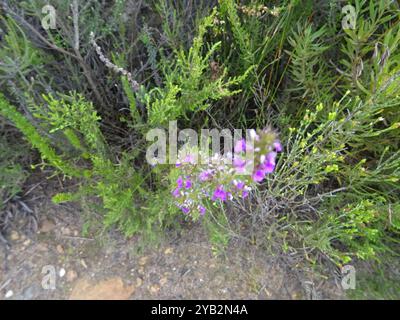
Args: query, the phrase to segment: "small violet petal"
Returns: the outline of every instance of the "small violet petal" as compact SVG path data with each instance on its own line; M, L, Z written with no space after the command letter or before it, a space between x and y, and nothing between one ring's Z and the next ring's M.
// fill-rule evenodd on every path
M276 152L281 152L283 148L282 147L281 143L279 141L275 141L273 144L274 148Z
M190 211L190 209L186 207L181 207L181 209L184 214L188 214Z
M177 188L172 192L172 195L176 198L180 197L180 190L181 189Z
M199 206L199 211L200 215L204 216L203 215L205 214L206 210L203 206Z
M183 181L182 177L179 177L176 182L177 182L177 184L178 188L182 188L183 186Z
M253 174L252 177L252 179L256 182L261 182L265 177L265 171L261 169L256 170Z
M246 149L246 144L245 139L240 139L242 140L239 140L235 143L234 150L235 153L240 153Z

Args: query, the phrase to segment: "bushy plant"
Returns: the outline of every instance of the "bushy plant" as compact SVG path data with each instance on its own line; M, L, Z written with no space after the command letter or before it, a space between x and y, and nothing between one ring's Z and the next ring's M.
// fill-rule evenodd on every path
M150 125L163 124L181 117L187 117L189 113L194 113L205 109L209 107L211 101L220 99L231 96L241 91L239 90L231 90L232 86L239 85L246 77L250 69L245 70L243 75L231 78L227 78L227 69L224 67L219 75L212 75L209 71L210 60L222 43L217 42L207 47L204 42L204 39L207 29L213 25L216 10L202 20L198 28L198 31L188 52L182 48L174 51L174 63L171 64L169 59L164 58L162 62L162 70L165 81L163 88L156 87L148 92L144 98L148 112L148 120ZM205 47L207 48L205 53L203 53Z
M20 162L20 158L24 155L22 145L14 145L10 143L11 139L11 134L5 134L0 136L0 185L0 215L3 215L6 203L11 200L22 191L22 186L27 177L27 172ZM4 129L4 124L0 127Z
M87 102L80 95L72 94L63 98L57 99L49 95L44 97L48 104L46 110L35 114L47 126L48 134L62 131L73 149L75 148L80 156L78 158L70 156L70 152L65 153L59 152L51 145L51 140L40 134L36 128L30 124L28 120L2 97L0 108L0 113L12 121L34 147L37 148L46 164L53 167L66 176L78 178L82 183L78 191L74 193L63 193L55 195L54 200L56 203L78 200L82 197L87 195L99 197L102 201L105 209L104 223L107 227L117 225L128 236L138 233L153 233L156 224L162 224L165 216L159 216L157 211L151 211L158 215L152 217L147 210L143 210L149 194L144 188L144 179L143 174L136 171L132 163L133 154L124 154L118 163L112 162L99 127L99 118L93 108L92 104ZM84 161L83 165L78 166L78 161Z
M340 265L359 259L380 259L382 254L398 255L400 154L399 6L392 1L354 0L355 22L353 29L342 29L340 2L284 0L267 3L258 0L240 3L234 0L206 1L196 5L191 0L187 10L179 3L171 1L149 3L146 24L139 20L134 12L141 12L142 2L120 1L74 6L73 1L56 1L57 7L65 9L59 17L64 28L38 32L40 0L22 4L8 0L5 6L8 16L2 20L6 35L0 47L0 79L6 98L0 96L0 112L14 124L40 153L44 162L65 176L80 179L79 191L57 195L54 201L76 200L88 196L101 198L106 226L118 225L126 235L157 230L178 221L182 215L176 204L186 211L191 208L196 221L201 221L209 234L215 253L226 247L232 237L297 257L301 256L315 264L321 260ZM146 129L166 126L172 119L195 130L211 126L219 128L277 128L283 151L276 159L266 159L270 153L261 154L272 168L255 171L252 179L242 181L234 173L241 163L218 170L196 166L182 158L181 166L167 165L151 166L144 161ZM276 139L271 137L264 145L270 147ZM247 194L251 181L258 184ZM38 42L50 50L39 49ZM232 197L234 201L218 201ZM203 189L210 194L203 198ZM190 28L197 31L188 34Z
M256 188L256 184L262 182L266 176L274 171L276 162L277 152L280 152L282 148L280 142L276 139L275 134L266 129L256 132L254 129L250 131L252 138L248 141L241 139L236 142L233 153L222 155L217 154L211 157L211 158L196 149L192 150L181 150L181 154L176 165L177 169L172 172L172 176L177 175L176 186L172 192L176 205L186 214L190 214L195 220L206 213L206 208L210 201L215 204L238 199L243 199L247 197L252 189Z

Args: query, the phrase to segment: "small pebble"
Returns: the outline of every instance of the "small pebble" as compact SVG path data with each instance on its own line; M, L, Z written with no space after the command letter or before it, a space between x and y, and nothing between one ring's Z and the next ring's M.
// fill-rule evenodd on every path
M151 294L157 294L160 290L160 286L156 284L151 286L150 286L149 290Z
M165 277L161 278L159 282L161 286L164 286L168 281L169 280Z
M6 292L5 297L7 299L11 298L14 294L12 290L10 290Z
M142 278L138 277L136 280L136 286L139 287L143 284L143 282Z
M75 280L78 276L77 272L73 270L69 270L71 271L68 271L66 276L67 282L71 282Z
M19 234L17 233L19 232L13 231L12 231L10 235L10 239L13 241L19 240L20 238Z
M59 254L63 254L64 252L64 251L63 247L59 244L60 245L57 245L56 249Z
M142 266L146 265L146 264L148 261L148 257L146 256L142 257L139 259L139 265Z
M61 268L59 272L59 275L61 278L65 276L66 272L67 271L63 268Z
M43 233L47 233L51 231L56 227L55 223L50 220L46 219L47 220L42 221L39 231Z
M71 234L71 230L67 227L63 227L61 230L62 234L68 236L72 235Z
M81 264L86 270L88 267L86 263L85 260L81 259L80 264L81 262Z

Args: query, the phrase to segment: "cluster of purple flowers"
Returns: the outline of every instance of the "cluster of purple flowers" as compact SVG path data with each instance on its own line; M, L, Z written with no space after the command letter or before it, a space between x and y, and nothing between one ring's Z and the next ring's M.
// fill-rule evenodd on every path
M277 153L282 151L282 147L280 143L276 138L275 134L268 130L257 131L250 130L250 140L241 139L236 142L234 148L234 153L224 156L214 155L206 165L197 165L194 160L194 156L187 154L178 161L176 165L179 175L177 179L175 189L171 192L178 207L186 214L190 214L195 217L204 215L206 211L204 204L207 200L213 202L225 202L229 200L239 199L243 199L247 197L254 186L264 180L266 176L275 170Z
M247 145L244 139L237 141L234 148L235 155L234 156L233 162L236 172L241 173L245 172L246 168L250 165L253 169L251 177L254 182L261 182L265 179L266 175L274 171L276 164L276 159L277 153L282 151L282 146L278 140L274 139L271 144L271 138L269 132L265 130L259 133L258 133L253 130L251 132L252 143L251 145ZM254 160L246 160L243 154L248 151L253 152Z

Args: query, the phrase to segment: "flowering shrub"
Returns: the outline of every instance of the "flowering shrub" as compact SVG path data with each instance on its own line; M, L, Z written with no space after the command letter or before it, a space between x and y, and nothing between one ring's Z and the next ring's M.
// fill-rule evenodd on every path
M254 187L265 179L266 175L272 173L275 169L277 153L282 151L282 147L275 134L269 130L265 129L260 131L250 130L250 137L247 141L244 139L239 140L235 143L234 152L223 155L216 154L203 163L199 165L196 160L197 150L181 150L177 163L178 177L171 195L175 198L175 203L185 214L189 214L195 219L205 214L207 205L210 201L215 204L223 202L246 198ZM204 154L199 155L204 157Z

